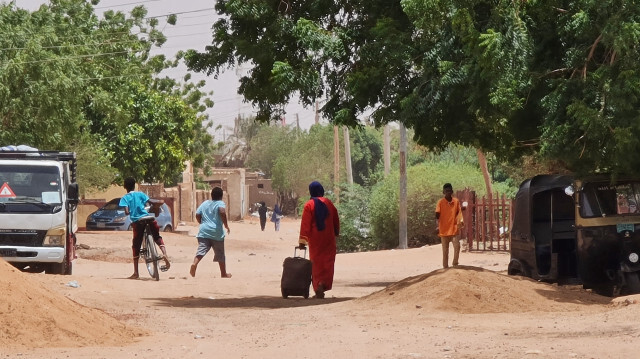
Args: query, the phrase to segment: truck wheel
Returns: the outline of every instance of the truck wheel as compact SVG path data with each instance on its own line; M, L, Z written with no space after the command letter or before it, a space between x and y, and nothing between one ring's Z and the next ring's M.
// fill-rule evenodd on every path
M65 260L61 263L50 263L45 269L45 273L48 274L71 275L72 273L72 262L67 263L66 257Z
M625 275L626 287L628 294L636 294L640 293L640 280L639 273L637 272L626 272Z
M64 274L65 267L65 262L61 263L49 263L45 269L45 273L48 274Z

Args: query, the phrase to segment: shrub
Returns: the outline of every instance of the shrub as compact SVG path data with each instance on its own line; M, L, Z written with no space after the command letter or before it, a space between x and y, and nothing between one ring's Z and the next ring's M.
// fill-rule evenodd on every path
M337 244L338 248L338 252L353 252L366 251L378 249L378 244L371 239L370 231L368 204L370 192L367 188L355 184L351 186L347 185L341 186L340 203L337 205L339 213L341 229Z
M434 163L424 163L408 168L407 173L407 231L409 246L418 246L439 243L439 239L435 231L435 207L437 202L442 196L442 185L448 182L452 184L455 191L469 188L476 191L478 196L483 196L486 192L482 173L476 166L469 164L452 164L448 162L438 162ZM371 233L374 242L378 243L379 247L388 249L397 247L399 243L399 223L398 213L399 183L398 172L394 172L378 184L372 189L371 200L369 205L371 229ZM513 193L513 189L503 184L494 184L495 189L504 193Z

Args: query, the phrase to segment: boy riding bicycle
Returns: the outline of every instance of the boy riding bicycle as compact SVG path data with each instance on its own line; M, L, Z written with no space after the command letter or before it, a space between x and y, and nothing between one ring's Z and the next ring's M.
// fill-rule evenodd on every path
M146 223L141 223L140 219L150 215L145 208L146 203L153 201L144 193L139 191L135 191L135 186L136 182L134 178L129 177L124 180L124 186L128 193L120 199L119 205L125 208L125 213L130 216L131 221L131 225L133 229L133 239L132 243L134 272L128 279L139 279L138 265L142 242ZM159 233L159 227L155 219L148 224L154 239L162 251L165 266L161 266L161 270L165 271L169 269L170 265L163 240ZM159 205L163 203L162 201L154 201L153 205Z

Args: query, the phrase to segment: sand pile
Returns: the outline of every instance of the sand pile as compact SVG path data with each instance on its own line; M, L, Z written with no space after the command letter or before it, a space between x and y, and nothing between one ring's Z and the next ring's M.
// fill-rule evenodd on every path
M141 330L128 327L102 311L85 307L59 294L47 289L38 280L37 276L27 274L19 271L5 261L0 259L0 347L68 347L110 345L119 345L131 343L135 338L145 334Z
M359 305L375 307L382 306L397 306L428 309L461 313L512 313L534 311L546 312L584 310L589 305L595 310L603 310L610 302L610 298L601 296L573 287L563 287L539 282L526 278L502 274L476 267L462 266L454 268L442 269L426 274L407 278L371 295L358 299Z

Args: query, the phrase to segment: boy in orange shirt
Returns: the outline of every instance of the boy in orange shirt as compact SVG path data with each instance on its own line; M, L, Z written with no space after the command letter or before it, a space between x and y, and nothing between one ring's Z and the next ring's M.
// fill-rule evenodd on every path
M458 235L458 220L460 215L460 225L463 225L460 214L462 209L459 200L453 197L453 189L451 183L444 183L443 190L444 197L437 202L436 209L436 222L438 234L441 238L443 255L443 267L447 269L448 265L449 243L453 242L454 253L452 266L457 266L458 264L460 249L460 244Z

